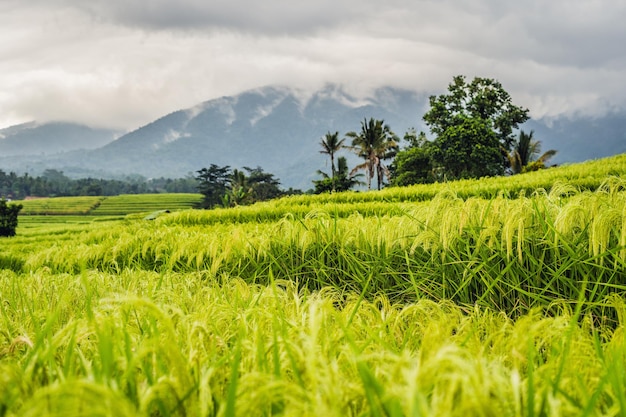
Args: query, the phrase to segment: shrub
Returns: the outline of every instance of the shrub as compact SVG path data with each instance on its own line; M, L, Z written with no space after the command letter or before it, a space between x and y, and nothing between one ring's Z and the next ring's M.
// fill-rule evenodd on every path
M16 205L8 205L6 200L2 199L0 201L0 236L15 236L18 223L18 212L24 207L20 204Z

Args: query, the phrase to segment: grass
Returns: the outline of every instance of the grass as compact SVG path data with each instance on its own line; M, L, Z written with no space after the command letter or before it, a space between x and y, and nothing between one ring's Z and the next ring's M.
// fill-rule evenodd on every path
M626 274L626 169L623 157L516 177L361 193L292 197L248 207L206 211L180 209L147 221L143 213L86 217L21 216L17 237L0 240L0 416L100 415L193 416L614 416L626 413L626 351L624 333ZM121 196L129 210L133 199Z
M114 275L92 272L77 275L38 275L24 278L16 287L14 273L2 273L0 285L16 303L2 306L1 373L7 388L1 403L7 415L64 415L81 409L80 415L398 415L581 415L588 408L596 415L612 415L620 410L624 345L623 331L594 327L591 320L578 320L567 310L553 318L536 310L516 320L489 309L463 308L451 302L423 300L408 305L393 305L383 295L369 301L328 289L311 294L286 281L267 286L251 285L235 278L208 284L201 274L129 272ZM614 307L624 309L623 301Z

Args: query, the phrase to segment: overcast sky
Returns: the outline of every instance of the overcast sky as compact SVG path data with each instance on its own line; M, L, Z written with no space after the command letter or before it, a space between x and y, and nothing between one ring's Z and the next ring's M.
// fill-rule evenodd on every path
M277 84L312 90L329 83L342 83L347 91L359 96L379 86L394 86L432 93L442 93L455 74L496 78L512 96L514 103L529 108L533 118L566 114L600 114L626 105L626 0L156 0L0 0L0 127L27 121L65 120L127 130L134 129L172 111L225 95L233 95L248 89Z

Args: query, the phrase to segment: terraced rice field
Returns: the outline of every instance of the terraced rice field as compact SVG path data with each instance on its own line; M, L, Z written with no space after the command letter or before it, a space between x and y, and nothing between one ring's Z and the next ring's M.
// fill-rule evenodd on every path
M205 211L184 209L144 221L144 214L102 216L100 221L20 225L17 236L0 242L0 416L98 415L109 416L614 416L626 414L626 341L624 330L626 283L626 155L614 158L512 177L320 196L296 196L246 207Z
M148 213L161 210L168 210L172 211L192 208L203 199L199 194L153 194L123 195L108 197L69 197L43 198L18 202L24 206L21 215L63 215L116 216L137 213Z
M40 198L32 200L18 202L24 206L20 214L24 216L33 215L87 215L100 205L106 197L62 197L60 198Z

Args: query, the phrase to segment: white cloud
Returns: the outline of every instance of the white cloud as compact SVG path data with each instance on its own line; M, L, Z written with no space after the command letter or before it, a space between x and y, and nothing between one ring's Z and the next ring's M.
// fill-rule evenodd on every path
M72 120L99 126L133 129L179 108L188 108L206 100L265 85L279 84L311 91L331 82L342 84L344 89L358 98L383 85L441 93L456 74L497 78L519 103L529 108L534 117L579 112L591 114L626 105L626 89L622 80L626 65L626 56L620 52L626 36L626 4L620 0L528 1L476 0L468 3L460 0L390 0L296 2L285 0L250 1L156 0L135 1L121 0L30 0L2 0L0 14L0 127L29 120Z

